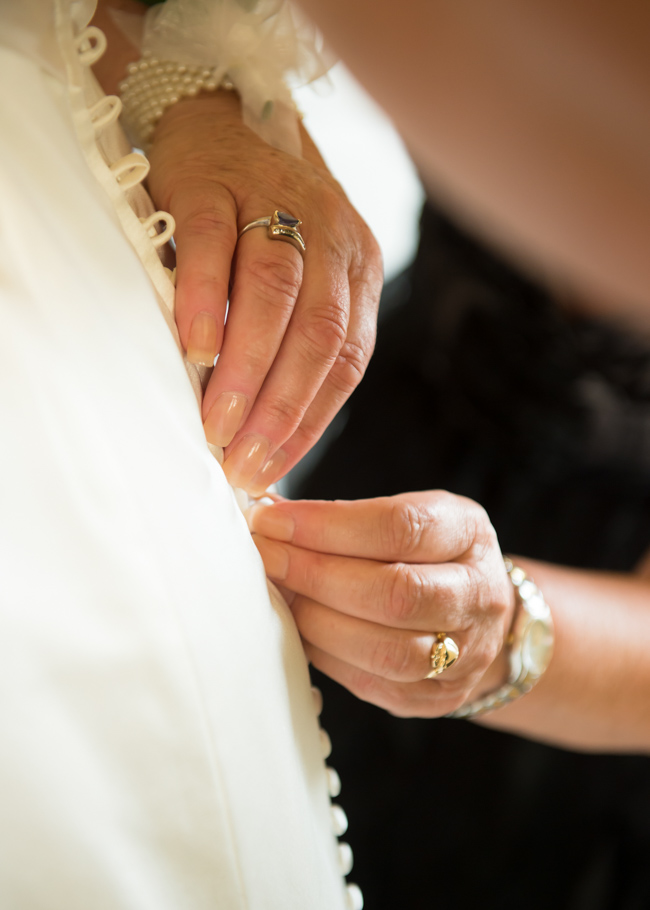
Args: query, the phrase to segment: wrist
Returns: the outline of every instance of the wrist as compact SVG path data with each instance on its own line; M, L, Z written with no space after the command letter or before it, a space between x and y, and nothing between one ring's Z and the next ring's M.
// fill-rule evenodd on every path
M227 128L235 124L241 125L242 121L241 100L236 92L225 88L219 88L215 91L200 91L195 97L187 97L179 99L178 103L168 106L164 111L152 135L152 142L160 137L177 130L190 119L196 118L206 122L206 130L214 130L215 121L221 124L228 123Z

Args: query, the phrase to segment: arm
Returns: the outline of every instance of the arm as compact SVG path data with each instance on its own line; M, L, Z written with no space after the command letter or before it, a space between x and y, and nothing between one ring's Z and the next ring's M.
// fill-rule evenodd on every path
M203 420L208 441L227 447L224 468L232 483L260 492L284 474L313 444L359 382L374 346L376 315L382 280L381 258L376 242L326 167L306 131L302 130L303 155L299 158L269 146L243 124L238 98L231 92L219 91L181 100L166 110L157 127L150 152L149 189L157 206L171 212L176 221L177 280L176 317L182 343L195 362L212 363L217 352L220 356L203 398ZM127 64L139 54L112 21L111 8L141 16L147 8L133 0L101 0L94 20L107 34L110 50L95 70L106 91L115 92ZM252 230L236 241L242 226L282 208L302 218L307 250L304 259L290 244L269 241L264 230ZM224 329L227 299L231 301L228 322Z
M650 577L581 571L517 558L516 562L536 580L552 609L556 632L555 652L548 671L531 694L482 719L486 725L570 748L600 751L650 751Z
M487 4L416 0L403 4L388 0L300 0L337 51L394 120L408 142L436 194L452 203L468 220L553 278L555 285L565 280L594 306L620 316L622 312L650 323L647 305L650 271L646 239L650 233L650 122L646 114L650 105L650 5L627 0L620 3L538 0L522 4L512 0Z
M360 697L401 716L439 717L503 684L507 676L504 644L514 613L513 591L506 574L496 536L483 510L470 500L437 491L355 502L280 502L254 510L250 522L269 575L295 594L291 605L312 663ZM516 560L540 587L553 612L557 641L550 667L531 693L481 719L483 723L531 738L578 750L650 752L650 578L571 570L520 559ZM435 679L426 679L434 636L441 631L451 634L461 649L457 663Z

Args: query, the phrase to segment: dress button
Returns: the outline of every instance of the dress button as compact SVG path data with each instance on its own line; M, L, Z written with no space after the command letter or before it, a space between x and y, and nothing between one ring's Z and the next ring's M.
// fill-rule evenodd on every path
M342 875L347 876L353 868L353 853L349 844L345 842L339 842L338 847L338 852L339 868Z
M335 769L331 767L327 767L326 770L328 789L329 796L335 798L339 796L341 791L341 781L339 776Z
M330 738L326 731L321 728L319 731L320 742L321 746L321 753L323 758L327 759L331 753L332 749L332 746Z
M347 910L363 910L364 902L362 893L359 887L355 884L351 884L347 886Z
M336 836L341 836L347 831L348 825L348 820L346 815L341 806L334 804L330 808L331 813L332 827Z

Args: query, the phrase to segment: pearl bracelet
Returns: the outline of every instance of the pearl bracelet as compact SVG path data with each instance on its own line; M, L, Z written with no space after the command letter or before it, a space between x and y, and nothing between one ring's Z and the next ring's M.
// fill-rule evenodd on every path
M210 68L188 65L159 59L146 54L138 61L130 64L127 69L128 76L119 86L123 109L123 125L132 144L138 148L147 149L156 126L167 108L185 97L195 97L201 91L215 91L219 88L233 90L234 86L220 65Z

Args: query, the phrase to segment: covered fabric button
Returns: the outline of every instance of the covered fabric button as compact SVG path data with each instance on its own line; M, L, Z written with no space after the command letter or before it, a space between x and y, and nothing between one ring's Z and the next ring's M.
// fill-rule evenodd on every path
M352 849L347 842L339 842L338 847L338 858L340 871L343 876L347 876L353 868L353 854Z
M331 753L332 749L332 746L330 738L326 731L321 728L319 731L320 742L321 746L321 753L323 758L327 759Z
M348 820L346 815L341 806L334 804L330 808L331 813L332 825L333 830L336 836L341 836L347 831L348 825Z
M362 893L359 887L355 884L351 884L347 886L347 910L363 910L364 902Z
M335 769L331 767L327 767L326 770L328 789L329 796L334 798L339 796L341 791L341 781L339 776Z

